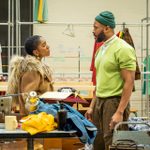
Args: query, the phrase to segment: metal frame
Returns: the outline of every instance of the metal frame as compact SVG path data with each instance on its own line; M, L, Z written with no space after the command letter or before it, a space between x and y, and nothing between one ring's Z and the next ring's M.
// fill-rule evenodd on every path
M150 131L148 131L148 128L150 128L150 124L149 126L148 122L122 122L118 123L115 127L113 135L113 140L112 144L113 148L119 147L116 149L136 149L136 147L138 147L137 149L149 150L150 148L150 135L149 137ZM140 130L135 130L129 131L119 130L119 127L122 125L130 125L130 124L134 126L137 125L142 125L146 127L146 129Z
M77 137L76 133L77 134L78 133L74 130L68 131L60 131L56 130L47 132L39 133L32 135L31 135L26 131L20 129L16 129L16 130L12 132L13 131L7 131L4 129L0 129L0 138L5 139L3 140L9 139L20 138L18 139L23 138L27 139L27 150L34 150L34 140L38 138L70 138Z
M12 53L13 55L14 41L14 21L13 23L14 17L14 11L13 13L14 9L14 0L8 0L8 22L6 23L0 23L1 27L2 25L7 26L8 26L8 45L6 46L3 46L1 45L2 48L6 48L7 47L8 49L8 63L9 65L9 60L10 60ZM1 73L5 75L6 73L7 75L6 71L5 73Z
M144 58L143 51L146 50L146 55L147 59L148 57L150 53L149 40L149 28L150 24L149 9L149 0L146 0L146 17L141 20L141 23L146 22L146 30L145 28L146 34L145 32L146 36L145 34L146 38L145 44L146 46L144 50L144 43L143 39L144 35L143 36L144 32L143 26L142 25L141 32L142 37L141 40L141 50L142 50L141 54L142 60L141 58L142 63L144 61L143 58ZM144 102L144 98L142 94L140 95L142 96L141 101L142 99L141 106L143 111L142 112L142 116L144 116L144 109L145 111L146 116L150 119L150 96L148 92L149 91L148 87L149 89L149 77L148 79L150 72L148 72L150 61L149 63L149 59L148 58L146 64L146 70L148 70L147 72L142 72L141 86L144 82L144 75L146 75L146 82L145 80L146 84L146 102ZM143 69L143 66L140 67ZM147 106L144 106L145 105Z

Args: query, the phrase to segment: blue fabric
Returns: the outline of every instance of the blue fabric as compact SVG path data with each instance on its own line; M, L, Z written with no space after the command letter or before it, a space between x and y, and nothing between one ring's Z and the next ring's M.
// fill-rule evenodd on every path
M76 110L70 106L66 104L64 104L64 109L67 110L67 123L65 127L64 128L65 131L74 130L78 131L77 132L77 135L80 139L82 143L86 143L91 144L93 143L97 132L96 129L96 127L89 121L80 113ZM41 101L40 100L38 109L34 112L36 114L42 112L46 112L46 113L54 115L54 117L57 117L57 112L60 108L60 105L58 104L50 104L44 103ZM95 130L92 130L93 129Z

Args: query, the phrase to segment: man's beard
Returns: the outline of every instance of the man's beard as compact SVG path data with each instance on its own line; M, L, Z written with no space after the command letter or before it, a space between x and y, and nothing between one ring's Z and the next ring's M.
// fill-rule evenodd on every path
M103 31L98 35L96 42L101 42L105 41L106 37Z

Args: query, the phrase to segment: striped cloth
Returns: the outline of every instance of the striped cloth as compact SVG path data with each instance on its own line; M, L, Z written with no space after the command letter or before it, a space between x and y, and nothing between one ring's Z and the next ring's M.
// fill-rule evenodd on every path
M48 7L47 0L35 0L34 11L34 21L39 21L37 22L43 23L47 21L48 21Z

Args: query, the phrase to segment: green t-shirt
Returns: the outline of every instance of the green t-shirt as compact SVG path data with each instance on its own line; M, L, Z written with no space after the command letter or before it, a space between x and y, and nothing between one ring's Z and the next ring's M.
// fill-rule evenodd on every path
M136 58L135 51L131 46L121 39L120 38L116 38L110 45L106 50L104 54L102 54L101 48L99 51L96 56L95 60L96 74L96 96L105 98L103 97L117 96L121 95L123 87L124 82L122 78L120 73L121 69L133 70L134 72L136 69Z

